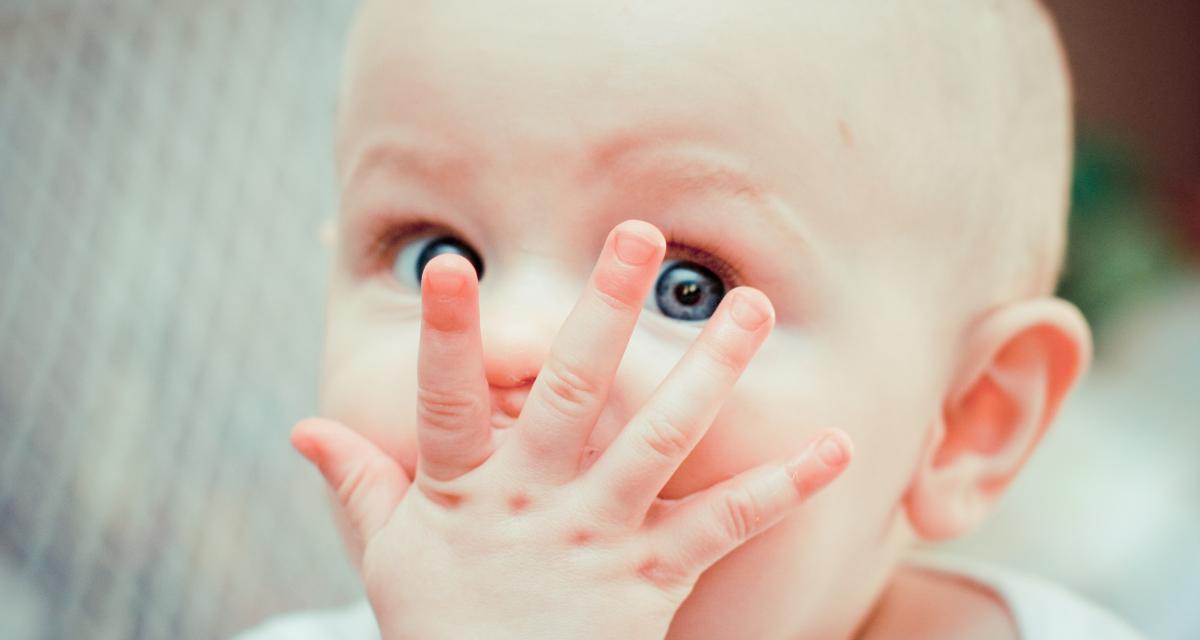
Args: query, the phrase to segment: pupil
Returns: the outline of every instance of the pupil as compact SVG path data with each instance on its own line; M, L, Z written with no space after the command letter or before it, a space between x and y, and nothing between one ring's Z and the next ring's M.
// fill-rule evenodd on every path
M683 304L690 306L695 304L700 299L702 292L698 284L694 282L679 283L675 288L674 293L675 297Z
M415 267L418 282L422 281L423 271L428 262L438 255L445 253L453 253L461 255L469 260L475 268L477 278L482 279L483 269L482 261L475 252L465 245L451 237L441 237L430 242L419 254Z

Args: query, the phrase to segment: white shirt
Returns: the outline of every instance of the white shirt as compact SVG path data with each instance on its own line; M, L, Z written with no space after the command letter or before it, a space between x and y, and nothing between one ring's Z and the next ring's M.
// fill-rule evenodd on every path
M1073 639L1104 640L1143 640L1143 636L1127 624L1091 602L1053 583L1025 574L964 559L930 555L919 555L910 563L916 566L965 578L994 593L1005 603L1023 640L1050 640ZM380 634L369 604L365 600L343 608L286 614L237 635L234 640L380 640Z

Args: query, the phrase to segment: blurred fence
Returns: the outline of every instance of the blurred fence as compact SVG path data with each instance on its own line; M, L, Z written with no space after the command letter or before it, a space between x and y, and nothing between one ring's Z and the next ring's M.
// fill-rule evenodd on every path
M197 2L0 0L0 638L213 638L286 608L333 603L355 595L354 582L323 509L320 486L285 443L290 424L313 409L325 257L315 240L319 221L334 210L330 133L338 59L348 15L347 2L274 0Z

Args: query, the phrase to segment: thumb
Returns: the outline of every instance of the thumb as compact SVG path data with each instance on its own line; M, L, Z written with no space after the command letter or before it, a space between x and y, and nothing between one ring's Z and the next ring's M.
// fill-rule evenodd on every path
M351 525L363 541L368 540L383 527L403 497L411 483L398 463L365 438L341 423L321 418L310 418L300 422L292 429L291 440L293 447L319 469L349 517Z

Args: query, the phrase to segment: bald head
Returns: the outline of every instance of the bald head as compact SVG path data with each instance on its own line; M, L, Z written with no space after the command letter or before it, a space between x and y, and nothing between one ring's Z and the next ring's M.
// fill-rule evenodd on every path
M367 0L355 25L346 62L337 141L343 236L330 285L322 405L329 416L343 415L411 470L417 462L415 407L395 390L421 386L411 372L419 336L421 256L443 244L477 256L480 342L490 384L498 394L532 382L557 345L611 346L622 360L587 446L602 453L672 374L685 404L709 392L692 384L689 355L667 370L696 339L695 329L734 286L754 287L770 298L776 316L769 343L739 377L694 449L659 494L679 499L795 450L817 424L844 427L861 445L838 498L822 501L708 569L672 623L672 637L847 637L861 619L911 534L968 527L1028 451L1037 417L1048 415L1078 364L1046 366L1028 353L1082 354L1086 331L1051 300L998 304L1045 293L1052 285L1063 236L1070 148L1069 90L1056 37L1048 18L1029 0L570 0ZM631 217L650 222L671 240L643 312L620 339L588 305L569 307L582 288L598 285L596 262L613 228ZM978 428L944 437L947 407L963 395L980 401ZM1040 331L1010 350L1000 342L1046 319L1064 331ZM917 514L908 505L919 480L931 507ZM988 365L1003 356L1022 371ZM700 335L723 335L720 318ZM941 466L945 450L966 463ZM922 481L934 461L945 473Z
M947 125L945 145L950 154L941 162L929 161L928 181L940 183L951 209L945 212L960 240L954 263L967 267L972 282L983 284L984 303L1049 293L1054 289L1065 250L1073 135L1071 90L1065 55L1051 17L1040 3L1026 0L950 1L905 4L914 22L926 25L913 33L929 38L927 63L939 69L941 90L934 92Z
M591 130L622 129L635 119L704 134L714 140L737 140L749 170L780 190L801 218L819 210L827 218L798 221L814 235L829 235L835 244L850 244L846 236L879 237L897 264L930 265L947 285L960 290L968 273L972 305L1051 291L1063 250L1071 145L1070 93L1062 51L1049 16L1031 0L927 0L917 3L865 0L834 3L770 0L701 3L672 0L650 3L516 1L482 5L462 0L418 1L367 0L358 19L348 53L339 122L339 165L345 179L369 129L408 120L423 132L494 157L516 159L515 144L547 142L537 156L561 167L575 149L548 147L553 138L584 141ZM878 255L877 247L857 249L864 255Z

